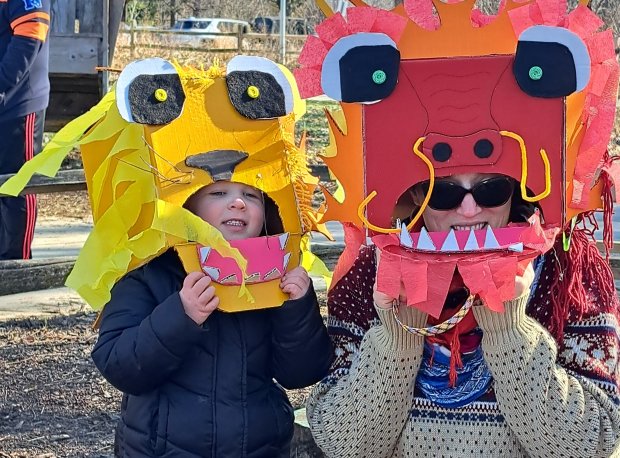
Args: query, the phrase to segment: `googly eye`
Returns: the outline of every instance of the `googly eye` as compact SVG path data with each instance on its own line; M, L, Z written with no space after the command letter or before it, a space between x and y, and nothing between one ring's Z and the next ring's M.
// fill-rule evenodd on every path
M159 88L157 90L156 88L154 95L156 100L160 102L164 102L167 100L168 96L167 92L165 89Z
M116 101L120 115L128 122L151 125L162 125L167 124L180 116L182 112L185 96L178 73L172 64L160 58L153 58L133 62L126 67L118 78L116 89Z
M230 101L237 111L243 116L250 119L269 119L284 116L293 111L294 99L291 84L281 68L275 63L265 58L253 56L235 56L227 66L226 82Z
M335 100L346 102L373 103L383 99L391 94L397 84L400 58L400 54L393 40L383 33L359 33L339 39L330 50L324 61L321 72L321 83L324 93Z
M513 70L517 83L524 92L534 97L547 98L565 97L586 87L590 77L590 58L586 46L578 36L565 28L546 26L534 26L527 29L520 35L514 61Z
M250 98L255 99L259 98L260 96L260 89L255 86L249 86L247 90L247 93Z

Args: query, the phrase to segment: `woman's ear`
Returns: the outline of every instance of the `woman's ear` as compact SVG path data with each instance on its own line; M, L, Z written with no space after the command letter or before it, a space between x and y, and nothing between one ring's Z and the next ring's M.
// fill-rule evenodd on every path
M412 186L412 187L408 189L409 194L413 202L417 207L421 206L425 196L424 195L420 187L421 186Z

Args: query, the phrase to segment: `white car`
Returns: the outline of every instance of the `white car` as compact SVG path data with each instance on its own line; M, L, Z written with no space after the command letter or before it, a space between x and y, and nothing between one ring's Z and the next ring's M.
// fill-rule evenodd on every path
M184 19L178 19L172 29L174 31L183 32L184 33L174 34L174 41L184 43L195 45L206 44L217 46L233 47L237 46L237 36L219 35L225 33L245 33L251 30L250 24L246 21L232 19L214 18L197 18L191 17Z

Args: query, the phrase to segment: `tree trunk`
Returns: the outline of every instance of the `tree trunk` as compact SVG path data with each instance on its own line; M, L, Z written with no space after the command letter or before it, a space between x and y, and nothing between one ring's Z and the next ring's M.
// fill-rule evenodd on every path
M170 17L170 27L173 27L176 22L176 12L177 8L176 4L176 0L170 0L170 11L169 9Z

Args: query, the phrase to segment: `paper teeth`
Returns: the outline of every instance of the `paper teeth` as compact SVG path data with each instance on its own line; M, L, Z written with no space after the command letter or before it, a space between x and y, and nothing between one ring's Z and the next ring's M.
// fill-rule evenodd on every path
M249 275L244 279L246 283L255 283L259 281L260 279L260 273L257 272L250 275Z
M464 248L464 250L478 250L479 246L473 229L470 229L470 232Z
M203 266L202 269L210 278L217 281L219 279L220 275L220 271L218 268L207 266Z
M238 284L238 280L237 275L236 273L232 274L231 274L221 279L220 282L222 284Z
M453 229L451 229L443 244L442 243L441 251L459 251L459 248L455 233Z
M423 226L419 236L417 248L419 250L436 251L437 249L434 244L427 231Z
M288 242L289 234L288 232L279 235L279 240L281 249L283 250Z
M485 241L484 246L483 248L488 249L493 249L500 248L500 246L491 227L487 226Z
M290 260L291 254L292 253L286 253L283 258L283 271L286 271L286 269Z
M210 254L211 250L211 247L201 247L200 250L200 255L201 263L205 263Z
M413 248L413 241L405 223L402 223L400 237L400 244L408 248Z
M524 246L522 242L521 242L510 245L508 248L510 251L519 252L523 252Z
M268 281L274 279L281 277L281 275L280 271L276 268L275 267L269 271L264 277L264 280Z

